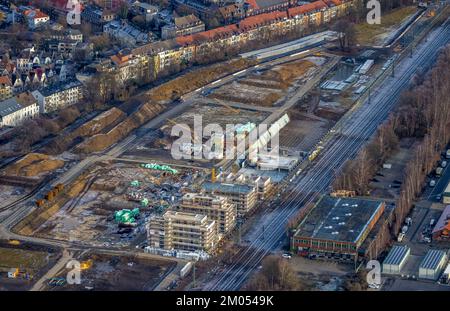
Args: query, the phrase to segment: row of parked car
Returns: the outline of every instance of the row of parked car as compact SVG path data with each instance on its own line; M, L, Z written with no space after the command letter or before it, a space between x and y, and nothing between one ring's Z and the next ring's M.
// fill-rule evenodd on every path
M440 162L438 166L435 170L434 174L435 178L433 178L429 181L429 185L430 187L434 187L435 186L437 181L436 179L440 178L443 172L447 165L448 164L447 159L450 159L450 149L447 149L447 150L444 155L443 153L443 158Z

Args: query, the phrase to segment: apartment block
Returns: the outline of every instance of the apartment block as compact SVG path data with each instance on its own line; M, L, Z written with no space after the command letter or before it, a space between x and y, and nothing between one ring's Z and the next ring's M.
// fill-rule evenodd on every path
M39 91L34 91L33 95L37 100L39 104L42 113L52 112L77 103L83 99L83 90L81 82L76 80L64 84L60 84L48 87L43 89Z
M39 113L39 107L36 101L31 94L26 92L0 102L0 127L7 126L15 126L19 125L26 120L36 117Z
M207 194L186 193L183 197L180 205L177 206L175 210L183 212L206 215L210 219L216 221L219 233L222 234L226 234L235 228L237 213L236 206L226 197Z
M224 196L230 199L231 202L236 205L237 212L238 216L243 216L253 210L257 203L258 195L256 186L234 183L204 182L202 186L204 192L221 196Z
M205 251L209 253L213 253L218 244L219 239L216 221L208 219L207 215L188 213L168 210L161 216L155 216L150 219L147 225L147 230L149 246L169 250L201 251Z
M4 100L13 96L12 84L10 78L7 76L0 76L0 101Z

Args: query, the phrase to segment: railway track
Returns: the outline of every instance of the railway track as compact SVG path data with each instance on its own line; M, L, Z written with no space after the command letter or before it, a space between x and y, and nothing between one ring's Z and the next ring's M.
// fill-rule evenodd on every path
M308 200L308 193L326 192L332 181L334 172L339 170L348 158L354 157L361 146L373 135L379 125L384 121L395 104L400 94L408 85L411 77L420 67L429 67L437 55L439 48L449 42L450 29L447 21L432 39L427 46L421 47L416 60L409 68L403 70L399 79L389 86L383 88L384 93L378 92L372 96L372 103L366 103L353 113L351 121L344 125L341 134L334 137L325 145L325 151L310 165L309 169L297 177L295 181L288 186L286 195L273 215L271 222L265 226L265 232L260 234L256 240L252 242L249 248L241 253L243 261L238 265L231 265L216 278L205 286L204 290L238 290L260 263L264 256L276 248L279 241L283 238L286 221L296 213L298 209L314 200L314 196Z

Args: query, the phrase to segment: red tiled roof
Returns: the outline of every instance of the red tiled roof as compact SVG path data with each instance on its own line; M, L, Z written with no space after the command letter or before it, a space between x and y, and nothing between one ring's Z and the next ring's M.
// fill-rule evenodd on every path
M290 17L296 16L323 9L324 8L328 8L328 6L322 1L316 1L311 3L295 7L288 9L288 13Z
M238 28L235 24L220 27L206 31L193 34L179 37L175 39L178 44L183 45L189 45L195 42L204 42L215 39L220 38L228 37L238 32Z
M0 84L2 85L6 85L11 86L11 82L8 76L0 76Z
M48 15L37 9L35 10L27 10L23 13L28 17L28 16L32 16L34 19L41 18L49 17ZM32 15L30 14L34 14L34 16Z
M342 4L342 1L340 0L323 0L328 6L335 5L333 6L338 6Z
M246 3L248 3L252 8L253 9L259 9L259 7L256 1L257 0L247 0Z
M279 20L285 18L287 18L287 13L284 11L275 11L273 12L260 14L248 17L239 22L239 29L253 28L259 25L265 24L274 21Z

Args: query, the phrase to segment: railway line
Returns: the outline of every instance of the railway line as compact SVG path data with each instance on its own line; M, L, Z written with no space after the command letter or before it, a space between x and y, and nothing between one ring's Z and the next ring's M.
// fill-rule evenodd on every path
M440 47L450 42L450 27L447 20L428 43L420 48L415 59L408 68L397 72L398 78L387 81L381 89L373 95L370 104L367 100L361 107L353 112L351 121L344 124L341 133L334 135L326 144L323 153L300 175L286 189L287 194L277 208L271 213L272 220L265 226L265 230L251 244L247 250L241 253L242 258L238 258L239 264L233 264L229 266L211 282L205 286L204 290L238 290L260 263L264 256L276 248L284 234L286 221L303 206L310 202L314 199L314 193L321 192L326 192L333 179L334 172L339 170L347 159L353 157L357 151L373 134L395 105L400 94L408 85L411 77L420 67L429 68L436 57Z

